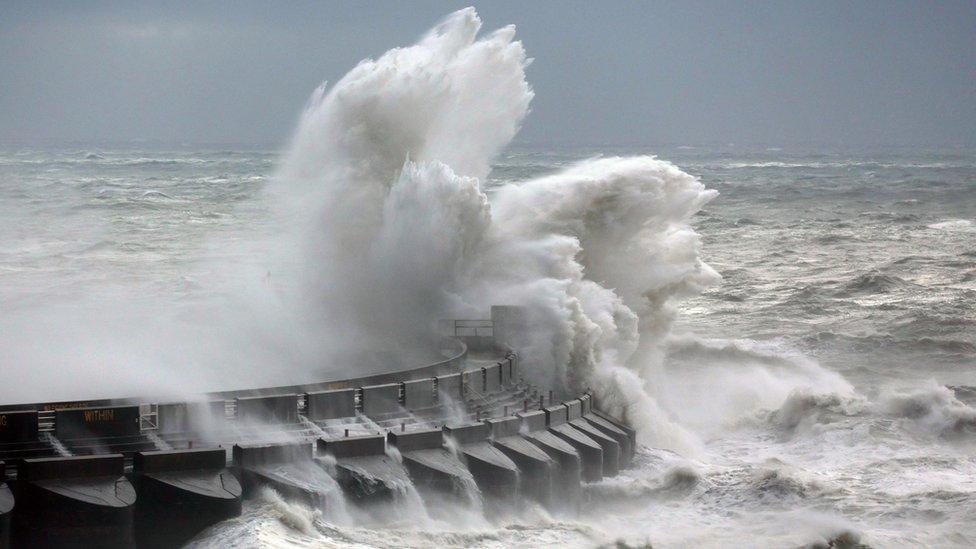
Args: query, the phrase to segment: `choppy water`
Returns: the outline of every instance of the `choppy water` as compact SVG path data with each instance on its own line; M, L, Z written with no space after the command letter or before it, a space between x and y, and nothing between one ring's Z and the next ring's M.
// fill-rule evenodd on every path
M646 447L636 469L586 489L586 512L580 517L554 517L540 511L499 521L420 519L418 532L406 521L367 526L331 523L328 514L306 512L269 497L206 539L217 544L404 546L594 546L620 539L663 547L744 545L790 547L826 540L848 530L875 547L976 545L976 154L911 152L831 153L763 149L686 147L631 150L668 159L721 194L692 220L703 241L704 259L723 275L724 282L682 303L656 398L668 414L702 441L699 451L683 456ZM233 278L238 273L208 266L260 262L231 245L273 230L263 189L279 158L274 152L111 149L89 146L70 149L7 148L0 153L0 301L7 340L37 338L30 346L0 351L5 378L3 400L26 400L17 382L47 375L24 365L34 357L46 367L72 358L45 348L72 347L70 325L63 341L42 326L27 334L28 319L52 319L43 312L97 299L172 303L181 314L192 314L194 304L214 300L212 278ZM598 151L515 148L496 161L486 188L547 174ZM136 358L147 362L158 349L151 346Z
M586 487L583 514L555 517L533 506L489 520L479 509L427 500L359 516L336 509L304 509L269 494L249 503L246 514L201 536L200 544L215 546L596 546L616 541L661 547L794 546L973 546L976 515L976 333L976 154L972 151L814 151L720 147L586 151L509 147L535 95L525 75L529 57L510 26L478 37L482 22L471 8L453 13L413 44L362 62L333 85L314 91L286 154L234 150L77 147L69 150L14 148L0 152L0 402L134 395L174 399L199 390L305 382L374 367L387 369L431 335L438 319L482 317L492 304L521 304L531 326L515 344L529 378L566 393L591 387L604 409L623 414L639 429L642 448L636 467L620 477Z

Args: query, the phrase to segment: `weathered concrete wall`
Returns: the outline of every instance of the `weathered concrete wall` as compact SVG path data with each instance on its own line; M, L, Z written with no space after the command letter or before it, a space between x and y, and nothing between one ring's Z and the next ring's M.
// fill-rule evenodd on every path
M429 430L425 430L405 432L388 432L388 441L395 446L402 452L417 450L440 448L443 444L443 433L441 429L433 429Z
M570 421L581 418L583 413L582 410L582 403L577 399L571 400L564 403L567 408L567 419Z
M456 402L463 402L462 379L460 373L456 373L437 377L437 391L439 404L444 405L447 401Z
M233 448L233 457L234 465L242 468L257 467L270 464L308 460L312 460L313 450L311 443L285 443L283 444L236 444Z
M569 422L568 425L579 431L601 446L603 454L603 468L602 472L603 476L617 476L621 462L621 455L620 444L612 438L606 435L582 418L577 418Z
M451 437L460 444L470 444L487 440L490 434L490 427L487 423L479 422L478 423L452 424L445 425L443 429L445 435Z
M591 406L591 415L599 418L618 428L620 430L627 434L627 436L630 442L631 456L632 457L638 445L637 440L637 431L619 420L601 412Z
M404 383L404 407L408 410L419 410L432 407L435 403L434 380L431 378L418 380L408 381Z
M282 395L236 398L238 419L259 421L273 423L294 423L298 421L298 395L294 394Z
M520 493L537 500L546 505L551 504L553 471L557 466L556 462L547 454L533 443L520 436L521 420L518 416L486 421L491 427L493 445L501 451L517 465L521 473L519 481Z
M553 459L558 465L553 475L553 485L552 490L553 500L553 506L558 509L577 511L581 502L581 496L582 464L580 455L570 444L556 435L546 430L536 430L525 435L525 438L537 446ZM535 412L541 415L544 422L544 412Z
M596 429L615 440L620 446L620 459L619 463L621 468L629 466L634 455L634 447L630 438L627 433L611 423L593 414L584 415L584 420Z
M567 423L563 422L555 425L550 424L550 432L572 446L580 456L582 465L582 477L586 480L592 482L599 481L603 475L603 451L601 446L583 433Z
M484 368L485 382L485 392L492 393L499 391L501 387L501 369L498 363Z
M501 451L493 446L489 441L490 427L486 422L450 423L443 428L444 436L457 442L465 463L483 495L489 498L488 506L510 507L516 503L519 474L516 464Z
M461 373L462 381L463 385L479 395L485 393L484 384L484 373L482 369L475 370L469 370ZM466 398L471 398L473 395L464 394Z
M133 457L133 471L137 473L150 473L168 471L178 471L208 469L223 469L226 465L227 458L226 453L223 449L189 449L137 452Z
M584 415L588 414L592 412L592 398L590 394L585 394L581 396L580 395L579 399L582 404L582 409Z
M509 417L497 419L489 419L485 421L490 427L491 433L491 437L495 439L506 437L516 436L520 433L522 420L518 417Z
M336 390L314 392L306 394L306 415L314 421L321 420L354 417L356 412L355 405L355 389L340 389Z
M122 476L124 468L124 457L120 454L110 454L106 455L39 458L22 460L17 469L17 479L25 481L35 481L53 479L76 478L115 477Z
M363 411L367 416L378 416L398 412L401 408L399 404L399 390L400 384L395 383L362 387Z
M544 408L547 420L547 423L550 427L560 425L566 423L568 420L567 408L562 405L557 405Z
M526 431L532 432L546 429L547 423L547 417L545 412L541 410L533 410L526 412L518 412L516 415L521 418Z
M330 454L337 458L356 457L374 455L381 455L385 454L385 448L386 438L382 435L366 435L362 436L323 439L318 439L317 444L318 450L322 453Z

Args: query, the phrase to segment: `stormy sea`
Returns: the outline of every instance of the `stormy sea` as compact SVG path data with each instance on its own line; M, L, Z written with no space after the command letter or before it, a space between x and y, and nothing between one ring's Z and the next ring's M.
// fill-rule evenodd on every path
M728 143L583 147L519 142L517 133L533 98L528 58L511 27L484 33L473 9L451 16L416 43L364 62L312 94L291 142L277 145L128 143L4 144L0 157L0 402L21 402L137 394L154 396L310 381L357 370L347 358L377 344L408 349L439 318L475 317L493 304L522 304L532 313L533 339L521 353L535 383L593 390L602 405L640 430L637 464L617 477L585 485L580 514L553 514L530 504L512 515L485 517L477 509L429 510L422 501L365 515L353 508L308 509L269 492L245 504L245 514L202 533L193 545L212 547L594 547L615 545L666 547L971 547L976 545L976 151Z

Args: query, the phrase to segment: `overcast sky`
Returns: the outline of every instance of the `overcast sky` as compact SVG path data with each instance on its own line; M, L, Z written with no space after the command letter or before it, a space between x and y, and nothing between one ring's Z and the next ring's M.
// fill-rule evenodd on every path
M886 144L942 146L976 144L976 0L928 2L503 2L475 3L487 30L513 23L534 62L527 75L537 94L519 141L589 145L642 145L727 143L863 145ZM108 141L149 140L281 145L287 139L308 96L322 80L335 81L363 57L375 57L391 47L411 43L446 14L472 2L267 2L34 2L0 0L0 140L33 142L53 140Z

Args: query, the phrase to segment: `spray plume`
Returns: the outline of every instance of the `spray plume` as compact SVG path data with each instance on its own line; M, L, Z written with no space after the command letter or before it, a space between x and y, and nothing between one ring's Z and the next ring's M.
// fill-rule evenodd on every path
M715 193L669 163L651 157L599 158L581 162L551 176L502 186L489 198L482 189L493 157L512 140L526 115L533 93L524 76L529 60L510 26L478 39L481 22L471 8L452 14L413 46L391 50L376 60L365 60L329 89L322 87L310 99L274 189L282 212L303 244L294 248L301 258L301 299L295 303L307 320L321 327L321 340L366 348L409 346L432 335L437 318L481 316L492 303L526 306L532 332L520 349L532 368L534 380L571 391L592 387L609 411L626 416L662 445L687 448L687 436L658 409L645 387L659 359L673 314L669 306L673 298L695 293L719 277L698 256L699 240L688 221Z

